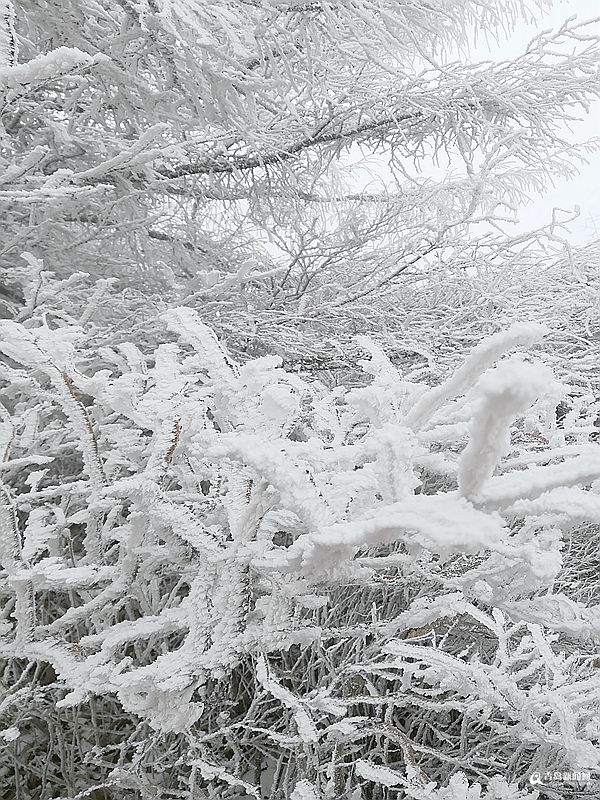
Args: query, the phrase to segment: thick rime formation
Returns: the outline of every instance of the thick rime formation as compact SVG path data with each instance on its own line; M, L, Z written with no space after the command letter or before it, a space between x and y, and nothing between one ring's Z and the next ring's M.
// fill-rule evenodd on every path
M359 337L369 381L360 388L332 390L284 371L277 356L236 364L193 310L178 307L164 315L162 330L177 335L146 355L133 344L93 351L80 327L2 323L2 478L0 545L2 613L1 657L20 664L23 676L42 667L53 674L44 701L62 709L123 710L121 755L104 777L109 787L142 787L150 776L156 747L162 750L163 785L174 789L172 770L222 796L313 798L370 796L374 784L419 800L477 797L484 776L484 798L534 798L516 782L551 762L569 770L600 766L595 643L600 637L600 614L563 581L563 534L600 524L600 454L584 440L564 447L548 444L557 433L555 407L569 392L546 365L514 350L535 346L545 334L543 325L520 323L479 343L456 371L434 388L406 379L368 337ZM9 693L5 703L5 747L17 744L29 719ZM448 490L427 491L425 475L448 479ZM107 750L97 745L89 757L94 771Z
M48 297L48 270L67 282L52 300L80 296L99 276L106 281L89 310L112 336L124 303L128 306L131 339L156 345L154 317L169 305L193 305L240 358L276 352L290 366L352 373L353 334L379 330L392 348L405 338L406 327L397 317L399 292L469 269L494 270L496 276L519 269L537 242L547 249L561 247L560 215L530 237L503 235L507 221L517 219L519 204L549 179L573 174L583 153L565 143L562 130L598 96L600 49L593 26L571 21L554 32L544 31L512 61L469 63L463 56L474 34L494 40L550 2L532 0L530 9L520 0L326 0L314 4L268 0L44 0L0 1L0 87L3 96L0 162L0 317L22 312L21 255L39 256L37 298ZM387 178L362 167L358 182L352 168L364 154L374 155ZM428 173L449 159L452 170L441 180ZM109 286L122 297L116 305L108 295ZM485 235L470 235L473 224Z
M21 0L0 3L0 800L530 800L598 796L597 785L577 778L600 769L599 539L600 523L598 246L572 252L565 244L562 211L537 230L511 236L522 202L551 179L572 176L586 151L565 141L565 129L600 96L600 23L569 21L539 34L513 59L476 61L467 54L474 39L500 40L550 5L548 0Z

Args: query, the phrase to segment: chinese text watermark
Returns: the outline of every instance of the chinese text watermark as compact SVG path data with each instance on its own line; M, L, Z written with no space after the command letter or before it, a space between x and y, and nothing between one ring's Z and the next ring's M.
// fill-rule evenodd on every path
M549 783L579 782L584 783L591 781L594 777L591 771L586 770L560 771L533 772L528 779L531 785L538 785Z

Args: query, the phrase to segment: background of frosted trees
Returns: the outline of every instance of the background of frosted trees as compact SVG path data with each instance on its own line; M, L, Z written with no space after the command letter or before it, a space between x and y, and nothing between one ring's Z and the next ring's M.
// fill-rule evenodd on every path
M585 151L564 141L564 126L598 96L600 52L594 26L572 22L539 37L514 61L473 64L466 53L471 36L512 30L537 9L535 3L400 0L296 1L0 2L2 62L0 428L0 798L200 798L494 800L597 796L597 783L540 779L548 771L599 771L597 549L600 518L597 383L597 252L566 252L557 223L518 238L505 232L529 190L574 170ZM389 165L387 184L357 188L351 165L370 152ZM439 183L427 177L429 165L449 158L461 168Z

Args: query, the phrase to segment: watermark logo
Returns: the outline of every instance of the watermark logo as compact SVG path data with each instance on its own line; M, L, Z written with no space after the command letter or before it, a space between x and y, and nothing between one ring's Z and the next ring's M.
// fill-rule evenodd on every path
M588 770L580 770L570 771L565 770L561 771L556 771L534 772L529 776L529 781L532 786L553 783L563 783L570 782L587 783L591 781L594 777L592 772Z

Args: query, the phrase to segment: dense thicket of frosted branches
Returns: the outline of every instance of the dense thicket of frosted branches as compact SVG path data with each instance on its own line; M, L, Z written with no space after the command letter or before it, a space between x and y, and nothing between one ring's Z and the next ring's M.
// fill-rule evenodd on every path
M502 36L546 4L501 0L317 0L140 0L0 0L0 211L0 799L269 800L524 800L589 795L590 784L529 785L536 772L600 770L597 536L600 524L598 422L596 250L566 251L558 222L517 238L506 233L529 189L574 169L583 152L562 138L565 126L600 93L600 41L592 26L573 22L539 36L514 60L474 64L467 55L470 36ZM387 174L364 188L351 166L370 153ZM454 170L438 182L429 176L446 158Z
M414 798L462 798L469 782L487 785L487 798L535 798L515 785L534 770L594 768L600 760L596 715L598 615L588 590L596 578L592 542L600 520L597 493L600 465L596 446L588 444L595 411L581 407L558 428L554 408L569 390L539 358L510 355L512 349L535 346L547 332L543 325L518 323L480 343L454 373L433 389L402 376L371 339L359 337L367 383L361 388L331 391L282 370L278 358L264 357L241 366L234 363L193 311L180 307L162 319L165 342L149 355L130 344L94 352L76 327L6 322L2 327L3 372L2 599L1 649L8 685L2 708L7 753L2 777L53 797L63 779L74 792L96 787L141 798L158 790L166 797L371 797L374 785ZM40 762L39 734L29 727L35 719L67 741L73 758L67 767ZM563 535L578 563L576 576L564 554Z
M314 359L314 344L289 339L289 320L317 331L317 340L351 327L358 309L372 305L382 290L403 284L406 275L488 258L511 242L479 242L475 250L466 233L469 222L510 218L528 188L571 169L579 156L562 136L564 122L578 116L597 93L598 44L591 27L570 22L557 32L541 34L520 57L510 62L464 63L469 35L500 35L539 6L501 0L392 1L300 3L251 2L30 2L24 0L16 11L6 2L2 155L5 167L0 194L4 223L0 238L0 272L11 277L4 301L13 311L23 297L14 275L24 250L44 258L44 268L64 277L76 271L116 280L140 326L149 297L203 307L203 314L237 352L259 353L279 346L290 362ZM390 170L390 179L357 193L347 169L362 153L378 153ZM461 168L440 183L427 178L429 162L447 155Z

